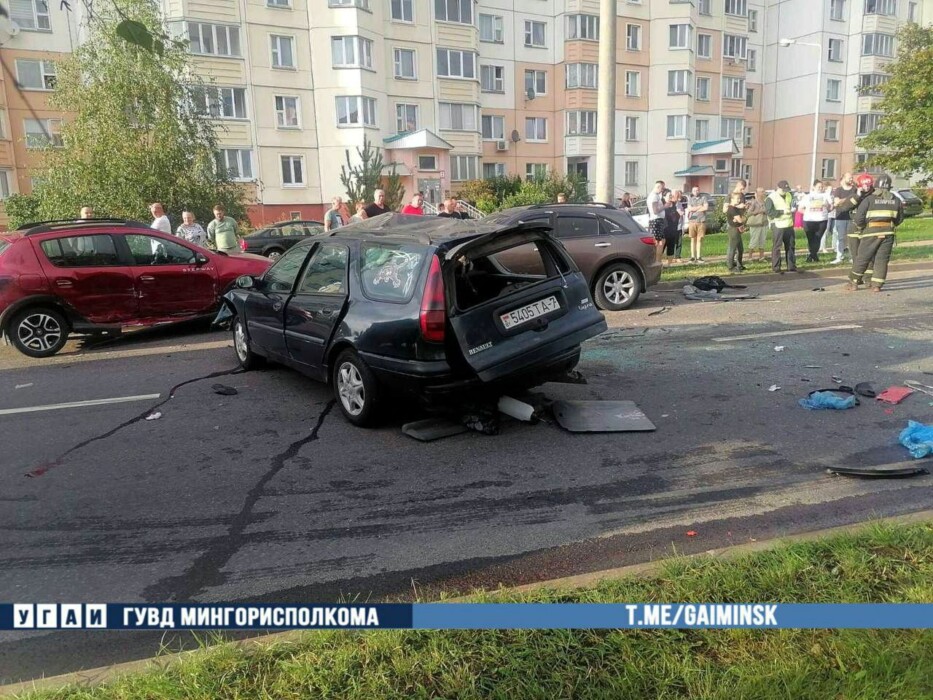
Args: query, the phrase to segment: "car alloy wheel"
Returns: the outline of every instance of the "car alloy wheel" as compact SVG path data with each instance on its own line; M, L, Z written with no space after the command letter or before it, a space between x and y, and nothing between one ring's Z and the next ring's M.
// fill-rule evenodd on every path
M359 416L365 408L366 397L364 384L358 368L350 362L345 362L340 365L337 374L337 387L338 395L345 411L352 416Z
M279 250L273 250L268 252L266 256L270 261L274 262L278 260L283 254L283 252Z
M39 358L48 357L60 351L67 341L68 329L64 317L55 310L44 308L35 308L23 312L14 319L10 327L10 338L14 345L19 351L28 356Z
M233 323L233 337L235 354L239 363L244 370L250 370L258 367L263 362L264 358L254 352L251 347L249 338L245 324L240 316L235 316Z
M379 388L375 376L354 350L347 348L341 352L333 365L332 382L334 394L342 413L349 422L362 427L372 426L378 422L379 414L378 392Z
M637 273L631 265L624 263L619 263L609 267L600 275L595 286L595 301L602 310L617 311L626 309L633 305L640 294L640 280Z

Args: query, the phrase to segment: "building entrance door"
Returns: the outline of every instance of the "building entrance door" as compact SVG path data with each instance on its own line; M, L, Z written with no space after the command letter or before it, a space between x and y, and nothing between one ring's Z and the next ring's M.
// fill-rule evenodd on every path
M424 197L425 202L429 203L436 206L441 200L441 181L438 179L418 179L418 191L422 192Z

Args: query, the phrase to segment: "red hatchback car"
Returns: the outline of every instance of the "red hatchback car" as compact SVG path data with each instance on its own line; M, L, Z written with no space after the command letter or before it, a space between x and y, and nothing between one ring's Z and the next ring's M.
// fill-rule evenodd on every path
M218 309L220 298L240 275L262 275L271 263L267 258L250 255L232 256L200 248L181 239L149 228L143 223L120 220L88 220L34 224L14 232L0 233L0 330L19 351L31 357L49 357L62 349L71 332L94 334L119 333L124 327L154 325L206 316Z

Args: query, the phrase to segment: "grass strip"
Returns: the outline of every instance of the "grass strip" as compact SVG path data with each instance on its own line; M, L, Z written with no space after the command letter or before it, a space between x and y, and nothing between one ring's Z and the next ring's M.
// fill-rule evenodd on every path
M859 630L555 631L448 631L310 632L288 641L208 648L162 670L133 675L93 688L72 687L23 696L33 700L175 700L338 698L342 699L477 698L654 698L667 699L808 698L913 699L933 697L933 630ZM852 534L794 544L733 559L671 559L652 577L611 580L579 591L479 594L472 599L483 602L933 602L933 522L906 526L879 522Z

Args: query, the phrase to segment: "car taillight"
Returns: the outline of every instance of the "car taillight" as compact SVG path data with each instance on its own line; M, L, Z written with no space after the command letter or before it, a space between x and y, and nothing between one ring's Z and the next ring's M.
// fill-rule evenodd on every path
M435 342L443 342L445 337L446 314L445 291L439 258L434 256L431 263L422 299L420 313L420 327L422 336L426 341Z
M240 239L239 244L240 249L245 252L247 249L247 243L245 239Z
M656 243L655 239L652 237L641 237L640 240L643 244L654 246Z

